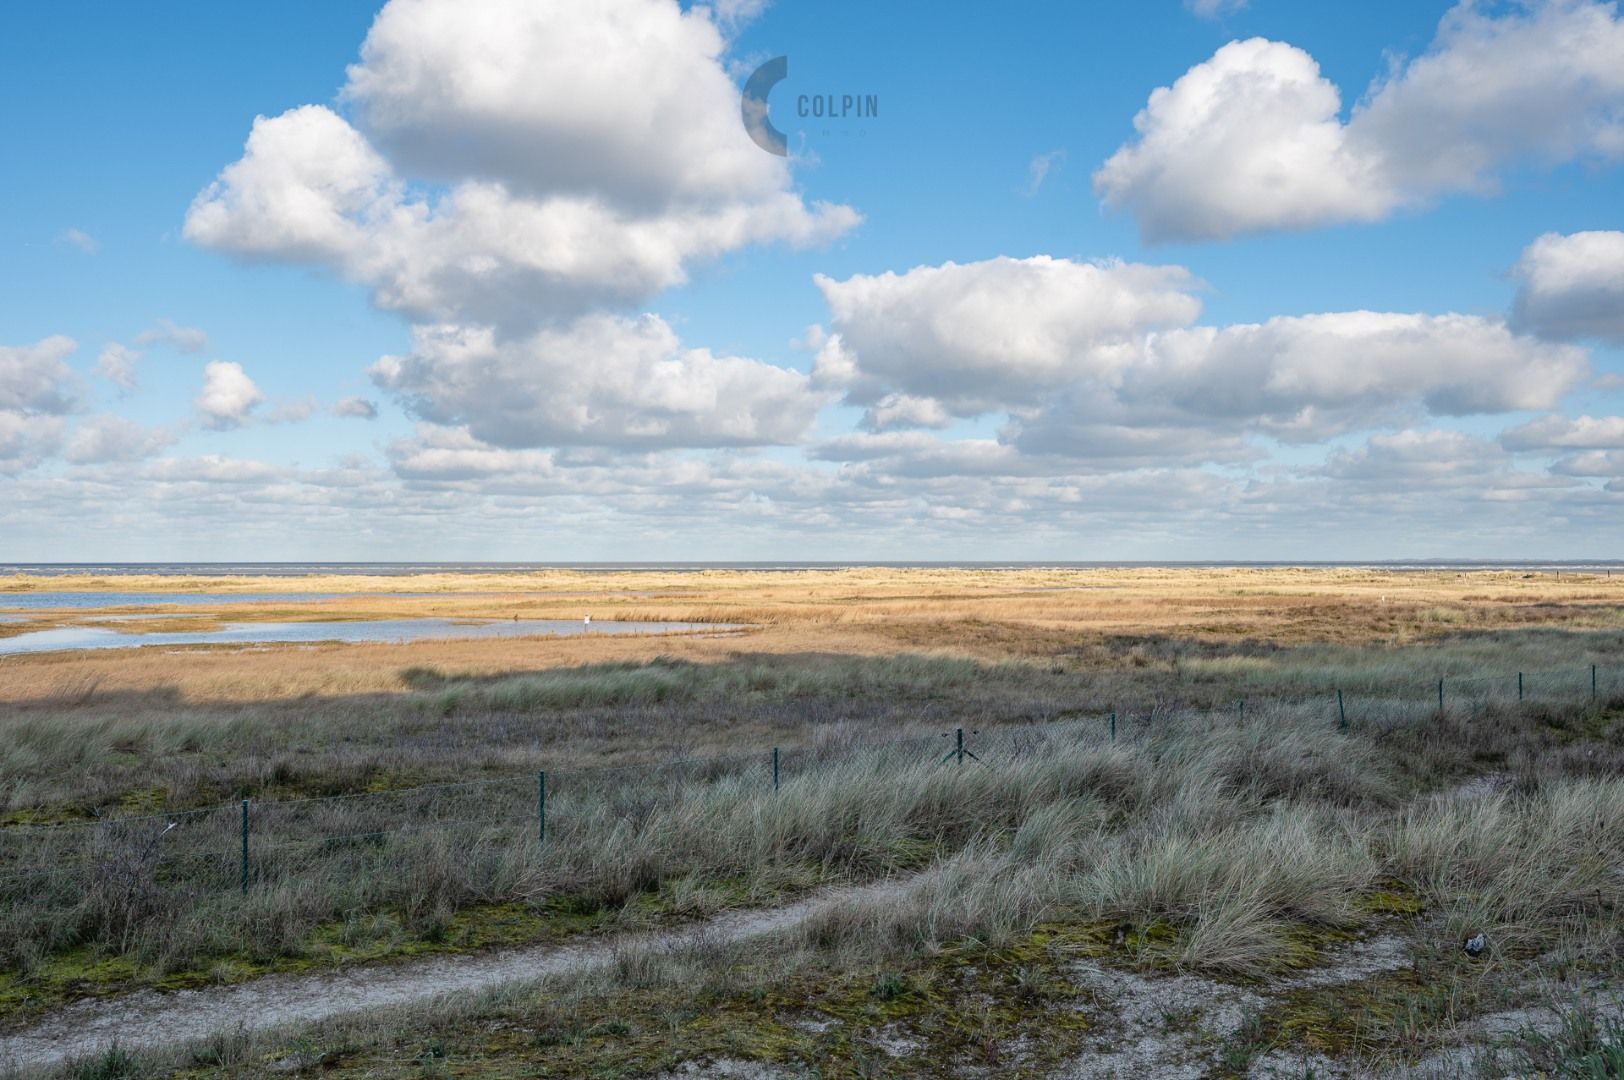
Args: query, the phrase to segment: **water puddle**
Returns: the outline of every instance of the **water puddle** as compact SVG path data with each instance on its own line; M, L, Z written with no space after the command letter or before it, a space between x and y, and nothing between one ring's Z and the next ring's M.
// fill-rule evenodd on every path
M544 636L639 634L737 630L734 625L676 622L596 621L589 626L577 620L512 620L466 621L443 618L412 618L323 622L260 622L230 623L217 630L145 633L105 626L73 626L27 632L0 639L0 656L6 655L82 649L109 649L157 646L238 644L247 645L287 642L392 643L431 640Z

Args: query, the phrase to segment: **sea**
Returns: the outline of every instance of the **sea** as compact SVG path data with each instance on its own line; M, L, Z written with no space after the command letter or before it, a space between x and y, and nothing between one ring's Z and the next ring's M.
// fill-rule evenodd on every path
M574 571L670 573L720 571L793 572L866 568L999 570L1046 569L1110 570L1156 568L1216 569L1349 568L1402 572L1473 571L1575 572L1598 573L1624 570L1624 559L1527 560L1519 559L1404 559L1365 561L1284 560L1274 561L761 561L719 562L677 561L616 562L188 562L166 563L0 563L0 576L128 576L219 577L400 576L427 574L490 574L563 570Z

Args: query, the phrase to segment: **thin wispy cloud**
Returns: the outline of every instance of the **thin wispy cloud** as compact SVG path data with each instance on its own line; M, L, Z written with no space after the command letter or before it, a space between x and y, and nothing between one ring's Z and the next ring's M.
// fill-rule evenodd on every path
M99 250L100 244L96 239L81 229L71 226L58 235L58 241L87 254L94 254Z
M1036 195L1052 172L1058 171L1059 167L1064 163L1066 155L1063 150L1052 150L1034 156L1029 163L1027 181L1021 190L1024 195L1031 197Z

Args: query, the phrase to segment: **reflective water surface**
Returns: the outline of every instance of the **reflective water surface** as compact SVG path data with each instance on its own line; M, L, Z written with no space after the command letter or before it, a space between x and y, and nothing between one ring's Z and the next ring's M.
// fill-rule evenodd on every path
M543 635L618 634L731 630L737 627L715 624L668 622L595 621L589 626L574 620L463 621L443 618L414 618L325 622L268 622L232 623L211 631L143 633L103 626L75 626L27 632L0 639L0 655L67 650L166 646L300 642L393 643L438 639L501 638Z

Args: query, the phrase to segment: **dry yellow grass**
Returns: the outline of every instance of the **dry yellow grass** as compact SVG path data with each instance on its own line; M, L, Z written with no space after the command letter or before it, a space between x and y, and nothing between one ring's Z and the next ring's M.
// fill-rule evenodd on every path
M991 570L858 568L849 570L646 572L546 572L278 578L69 577L0 579L0 611L9 594L51 590L77 591L347 594L332 600L227 603L202 618L144 623L146 629L196 628L217 620L332 620L411 617L609 619L742 623L748 631L724 635L455 640L404 644L119 650L17 656L0 659L0 703L66 695L89 685L104 691L166 691L185 701L249 701L404 690L400 671L426 666L475 675L668 655L703 662L727 659L741 652L882 655L904 650L992 659L1042 659L1110 639L1141 637L1228 642L1251 640L1287 645L1320 643L1402 645L1460 631L1521 628L1608 629L1624 625L1624 576L1528 574L1517 572L1399 572L1352 569L1255 569ZM90 620L84 612L33 612L28 621L0 625L0 634Z

